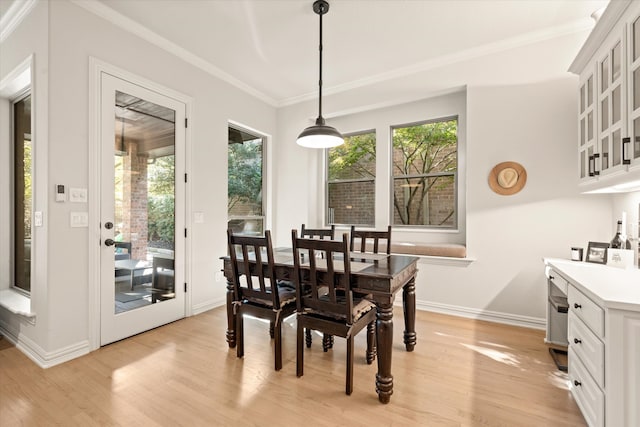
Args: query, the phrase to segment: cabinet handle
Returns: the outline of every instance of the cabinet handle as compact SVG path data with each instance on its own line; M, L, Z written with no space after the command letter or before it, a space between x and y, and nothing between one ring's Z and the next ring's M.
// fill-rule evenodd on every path
M574 304L574 308L576 309L580 309L582 307L581 304L575 303Z
M554 280L556 278L552 275L550 275L549 278L550 280Z
M577 388L577 386L581 386L582 384L580 381L576 380L574 380L574 384Z
M577 344L583 343L582 342L582 340L577 338L574 338L574 343Z
M588 176L594 176L595 166L595 159L593 155L592 155L588 157Z
M622 139L622 164L627 165L631 164L630 147L631 139L630 137L626 137Z
M594 175L598 176L600 173L601 172L597 169L598 163L597 159L601 158L599 153L595 153L597 154L594 154Z

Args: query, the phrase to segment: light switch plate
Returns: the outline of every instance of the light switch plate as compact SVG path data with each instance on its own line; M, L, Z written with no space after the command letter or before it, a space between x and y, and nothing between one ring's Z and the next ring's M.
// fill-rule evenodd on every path
M86 212L71 212L70 215L70 226L73 227L88 227L88 213Z
M204 223L204 213L202 212L194 212L194 223Z
M87 189L85 188L70 188L69 193L69 202L83 203L87 203Z

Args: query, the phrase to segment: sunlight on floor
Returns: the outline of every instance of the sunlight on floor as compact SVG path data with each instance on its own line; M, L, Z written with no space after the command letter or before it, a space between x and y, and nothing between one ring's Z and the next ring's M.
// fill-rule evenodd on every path
M497 350L492 349L487 347L483 347L479 346L462 343L459 344L464 347L477 352L498 362L503 363L510 366L519 367L520 363L518 359L511 354Z
M176 358L177 348L175 343L167 343L166 345L154 352L133 361L113 371L112 376L112 391L117 391L119 387L135 382L135 377L141 372L147 372L143 367L150 365L158 365L161 369L161 365L166 365L170 366Z
M550 372L548 375L548 379L551 384L556 387L563 390L570 390L569 384L570 386L567 373L557 370L559 371Z

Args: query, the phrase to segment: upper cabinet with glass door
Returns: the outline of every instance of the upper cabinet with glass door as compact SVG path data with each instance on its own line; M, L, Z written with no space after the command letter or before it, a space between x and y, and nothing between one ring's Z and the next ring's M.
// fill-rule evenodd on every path
M579 128L578 154L581 191L597 191L601 190L620 191L640 179L640 2L622 0L610 3L571 66L570 71L580 75L578 124ZM640 180L637 184L640 189Z

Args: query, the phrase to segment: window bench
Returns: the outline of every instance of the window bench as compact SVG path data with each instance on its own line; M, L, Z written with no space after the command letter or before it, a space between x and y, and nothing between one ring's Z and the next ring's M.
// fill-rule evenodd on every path
M462 244L444 243L425 243L403 242L392 242L391 247L391 253L403 255L412 255L420 257L422 261L434 264L451 265L467 265L476 260L472 258L467 258L466 246ZM386 252L386 246L384 242L380 242L379 252ZM373 245L368 242L366 249L368 251L373 251ZM359 247L357 242L354 247Z

